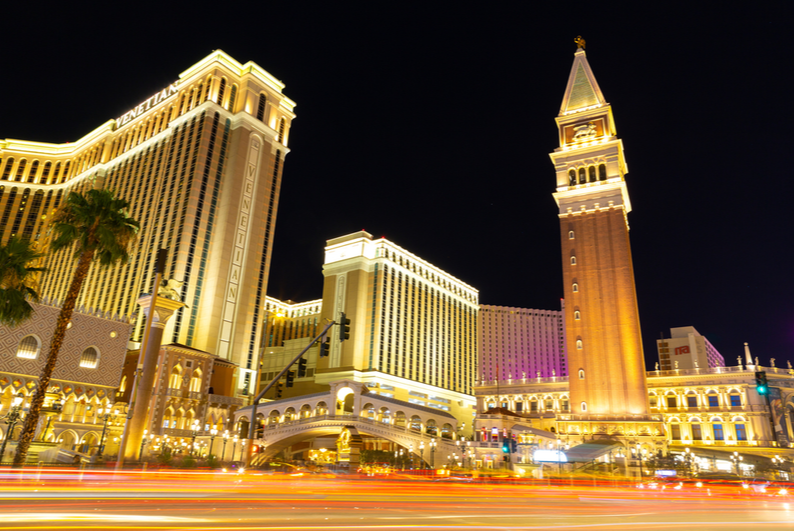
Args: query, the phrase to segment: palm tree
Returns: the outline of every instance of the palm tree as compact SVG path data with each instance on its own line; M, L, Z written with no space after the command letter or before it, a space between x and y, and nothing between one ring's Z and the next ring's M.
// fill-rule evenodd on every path
M113 190L90 190L84 194L70 193L64 204L54 216L51 223L52 237L49 248L54 252L73 246L77 265L58 318L45 365L41 373L20 437L13 463L16 468L24 464L30 444L33 438L44 399L77 299L92 262L97 260L102 268L128 261L130 248L140 226L139 222L127 216L126 208L130 205L126 200L114 198Z
M44 255L36 251L30 241L13 236L6 244L0 247L0 324L15 327L31 317L34 311L28 300L39 301L39 296L36 290L36 281L38 273L45 269L31 265Z

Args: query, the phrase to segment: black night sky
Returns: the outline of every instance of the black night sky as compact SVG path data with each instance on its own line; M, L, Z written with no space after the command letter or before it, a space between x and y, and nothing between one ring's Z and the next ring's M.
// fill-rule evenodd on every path
M537 2L484 4L356 2L235 4L198 2L170 8L161 3L101 15L107 8L76 10L74 5L20 12L4 7L4 74L0 89L0 137L52 142L74 141L137 105L215 49L222 49L242 63L253 60L286 84L285 93L297 103L284 172L268 294L301 302L321 297L323 248L327 239L363 229L389 239L480 290L480 303L559 310L562 287L554 170L548 155L558 144L555 122L580 33L586 39L588 59L606 99L611 103L629 167L627 179L633 210L629 215L638 298L648 369L657 360L653 342L672 327L693 325L734 365L745 340L764 366L774 356L781 367L793 356L793 16L791 2L739 4L691 2L685 11L664 4L634 3L631 9L604 3L590 11L570 2L539 8Z

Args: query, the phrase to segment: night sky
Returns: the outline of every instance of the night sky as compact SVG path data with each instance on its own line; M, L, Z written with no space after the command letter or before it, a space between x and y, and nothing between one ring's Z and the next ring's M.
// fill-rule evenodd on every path
M217 48L241 62L254 61L286 84L285 93L297 104L284 171L268 294L301 302L321 297L323 248L327 239L364 229L377 237L383 236L478 289L483 304L559 310L562 285L558 217L554 199L555 175L548 154L558 146L555 122L573 59L577 34L587 39L587 58L615 117L629 169L627 181L633 208L629 221L647 369L656 362L655 340L672 327L695 325L733 366L746 341L764 366L774 356L781 367L793 356L793 19L791 2L765 2L734 8L726 3L691 2L686 10L650 11L650 3L626 10L602 4L590 12L572 1L538 9L537 3L440 4L318 2L292 7L265 2L243 9L234 3L196 3L173 8L142 4L102 16L107 7L19 12L10 10L3 31L5 72L0 87L0 137L52 142L74 141L137 105Z

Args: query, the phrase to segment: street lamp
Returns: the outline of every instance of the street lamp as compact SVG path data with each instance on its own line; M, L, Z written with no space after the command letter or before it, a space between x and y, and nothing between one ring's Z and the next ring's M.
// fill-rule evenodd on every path
M148 441L147 438L148 432L149 431L145 429L144 431L142 440L139 452L139 461L142 461L143 451L145 446Z
M62 400L52 402L50 409L53 413L57 413L61 412L66 401L65 399L60 399ZM47 422L45 428L42 432L40 441L46 442L46 437L54 414L47 414Z
M197 433L199 430L199 423L198 419L195 419L192 424L190 428L192 432L192 436L190 448L190 455L192 456L194 453L195 440L197 435Z
M213 448L214 439L218 432L218 431L214 426L210 431L211 436L210 439L210 445L209 447L208 458L212 456L213 454L212 450Z
M424 469L426 468L424 458L424 452L425 446L424 441L422 441L419 446L421 454L421 458L422 468Z
M238 435L235 435L233 438L232 457L232 461L235 461L235 453L236 443L237 443L239 439Z
M435 449L437 445L436 439L432 438L429 444L430 448L431 458L431 468L435 470Z
M733 455L730 456L731 459L735 467L737 475L741 475L740 468L740 463L742 462L743 458L736 450Z
M223 436L223 443L222 456L221 461L224 461L225 455L225 449L230 435L228 430L225 430L222 436Z
M413 449L413 443L411 443L409 447L409 453L408 451L410 462L410 469L413 469L413 454L414 456Z
M6 434L0 447L0 464L2 461L8 440L13 433L14 428L20 417L20 410L24 399L21 391L17 396L13 398L9 412L5 417L0 418L0 420L4 420L8 426Z
M104 411L103 424L103 429L101 434L99 448L97 453L97 457L102 457L104 450L104 441L106 433L108 421L112 416L112 408L109 406L103 410L101 407L98 411L98 415L103 415Z

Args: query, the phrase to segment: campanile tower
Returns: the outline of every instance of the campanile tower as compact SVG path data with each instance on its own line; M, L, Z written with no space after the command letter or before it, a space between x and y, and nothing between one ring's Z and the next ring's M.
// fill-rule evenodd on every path
M560 146L550 155L556 169L557 187L553 195L559 207L569 369L571 413L584 422L583 429L595 434L597 426L588 427L596 415L630 415L639 420L649 415L645 371L627 218L631 208L625 180L627 171L622 142L617 136L611 107L605 100L590 67L581 41L578 46L557 120Z

